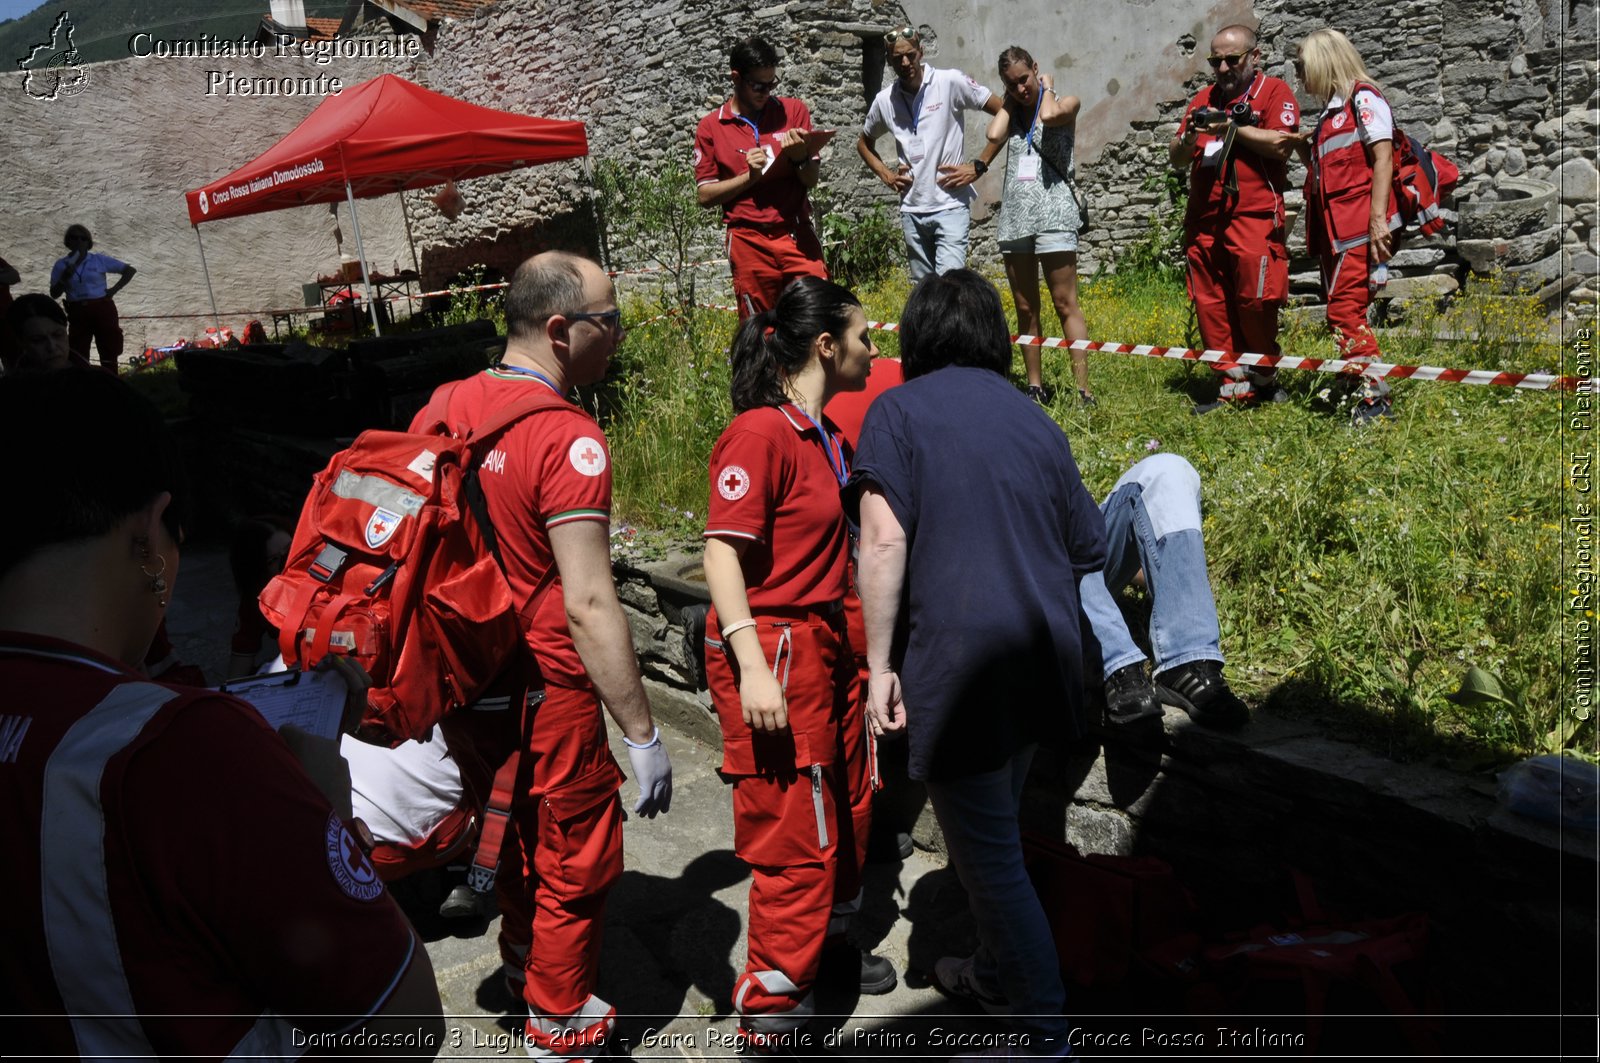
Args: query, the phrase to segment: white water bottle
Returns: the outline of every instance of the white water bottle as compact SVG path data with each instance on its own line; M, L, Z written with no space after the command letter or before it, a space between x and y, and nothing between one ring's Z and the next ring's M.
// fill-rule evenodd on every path
M1386 263L1380 263L1370 272L1369 289L1375 294L1386 286L1389 281L1389 271Z

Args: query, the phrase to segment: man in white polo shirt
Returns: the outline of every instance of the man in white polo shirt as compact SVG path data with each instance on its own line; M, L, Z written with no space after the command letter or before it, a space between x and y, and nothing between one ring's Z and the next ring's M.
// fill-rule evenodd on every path
M979 157L964 164L966 111L978 109L994 115L1001 109L1002 99L958 70L939 70L924 62L920 32L908 25L885 36L888 63L897 79L880 91L869 109L857 144L859 155L876 176L900 196L902 226L908 248L912 284L927 275L965 266L973 182L985 172L999 147L986 142ZM876 142L886 132L893 132L898 159L893 171L877 153Z

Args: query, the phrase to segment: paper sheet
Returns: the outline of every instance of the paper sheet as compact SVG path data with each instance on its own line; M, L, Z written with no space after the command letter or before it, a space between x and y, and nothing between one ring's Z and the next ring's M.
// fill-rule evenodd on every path
M311 672L285 671L264 674L223 684L220 689L252 704L275 730L287 724L291 724L310 734L335 740L340 732L348 688L339 674L330 668Z

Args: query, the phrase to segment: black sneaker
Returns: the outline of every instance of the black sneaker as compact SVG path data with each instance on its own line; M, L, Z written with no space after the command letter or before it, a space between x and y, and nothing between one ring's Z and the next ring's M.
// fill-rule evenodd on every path
M889 960L857 948L841 935L825 941L818 978L834 984L847 985L854 979L861 995L881 995L891 992L897 985L897 975Z
M988 1013L997 1016L1010 1015L1011 1008L1003 993L980 985L976 975L974 958L944 957L935 962L933 982L936 988L947 996L959 1001L975 1003Z
M1289 402L1289 396L1283 388L1275 386L1268 386L1263 389L1258 389L1258 402L1265 404L1272 404Z
M1026 390L1027 396L1041 406L1049 406L1052 397L1049 391L1041 385L1027 385Z
M1106 723L1114 729L1159 730L1163 711L1150 678L1146 674L1143 662L1135 662L1119 669L1105 680L1106 705Z
M441 904L439 910L440 916L447 919L476 919L482 916L481 896L464 883L460 883L453 888Z
M1094 395L1082 389L1078 389L1081 406L1085 409L1095 408L1098 404Z
M1387 396L1369 401L1359 402L1352 408L1351 415L1352 426L1361 427L1373 424L1385 419L1394 419L1391 401Z
M1221 663L1213 660L1198 660L1165 671L1153 676L1158 696L1164 701L1182 708L1199 724L1220 730L1231 731L1243 727L1249 720L1249 709L1231 690L1223 677Z

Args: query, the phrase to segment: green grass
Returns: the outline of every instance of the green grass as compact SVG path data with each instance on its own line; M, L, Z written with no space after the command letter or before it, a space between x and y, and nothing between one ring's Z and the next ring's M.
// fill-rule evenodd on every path
M1191 416L1191 403L1215 394L1213 371L1192 363L1117 355L1090 355L1091 382L1101 405L1088 412L1077 407L1065 352L1046 351L1044 376L1059 397L1052 412L1065 429L1091 491L1101 497L1122 472L1154 449L1179 453L1196 465L1204 484L1208 554L1231 679L1251 701L1279 714L1311 714L1401 760L1438 752L1492 759L1541 751L1556 720L1561 665L1557 503L1560 471L1559 398L1555 394L1422 382L1396 382L1394 423L1359 431L1315 398L1331 379L1325 374L1284 372L1292 401L1258 410ZM697 538L705 517L709 450L731 417L726 356L734 315L709 311L631 328L600 406L614 454L617 521L666 534ZM1385 360L1468 368L1547 369L1561 362L1535 304L1485 290L1470 290L1448 310L1413 308L1405 330L1383 335ZM1185 342L1187 304L1180 286L1145 276L1086 280L1082 297L1092 339L1177 346ZM1521 691L1527 710L1457 706L1445 699L1472 663L1496 673ZM903 278L862 294L869 318L898 320L906 289ZM1284 331L1285 353L1329 358L1333 346L1323 332L1297 325ZM630 323L660 311L641 302L626 306ZM880 348L895 354L897 336L879 333ZM1436 343L1440 331L1470 338Z

